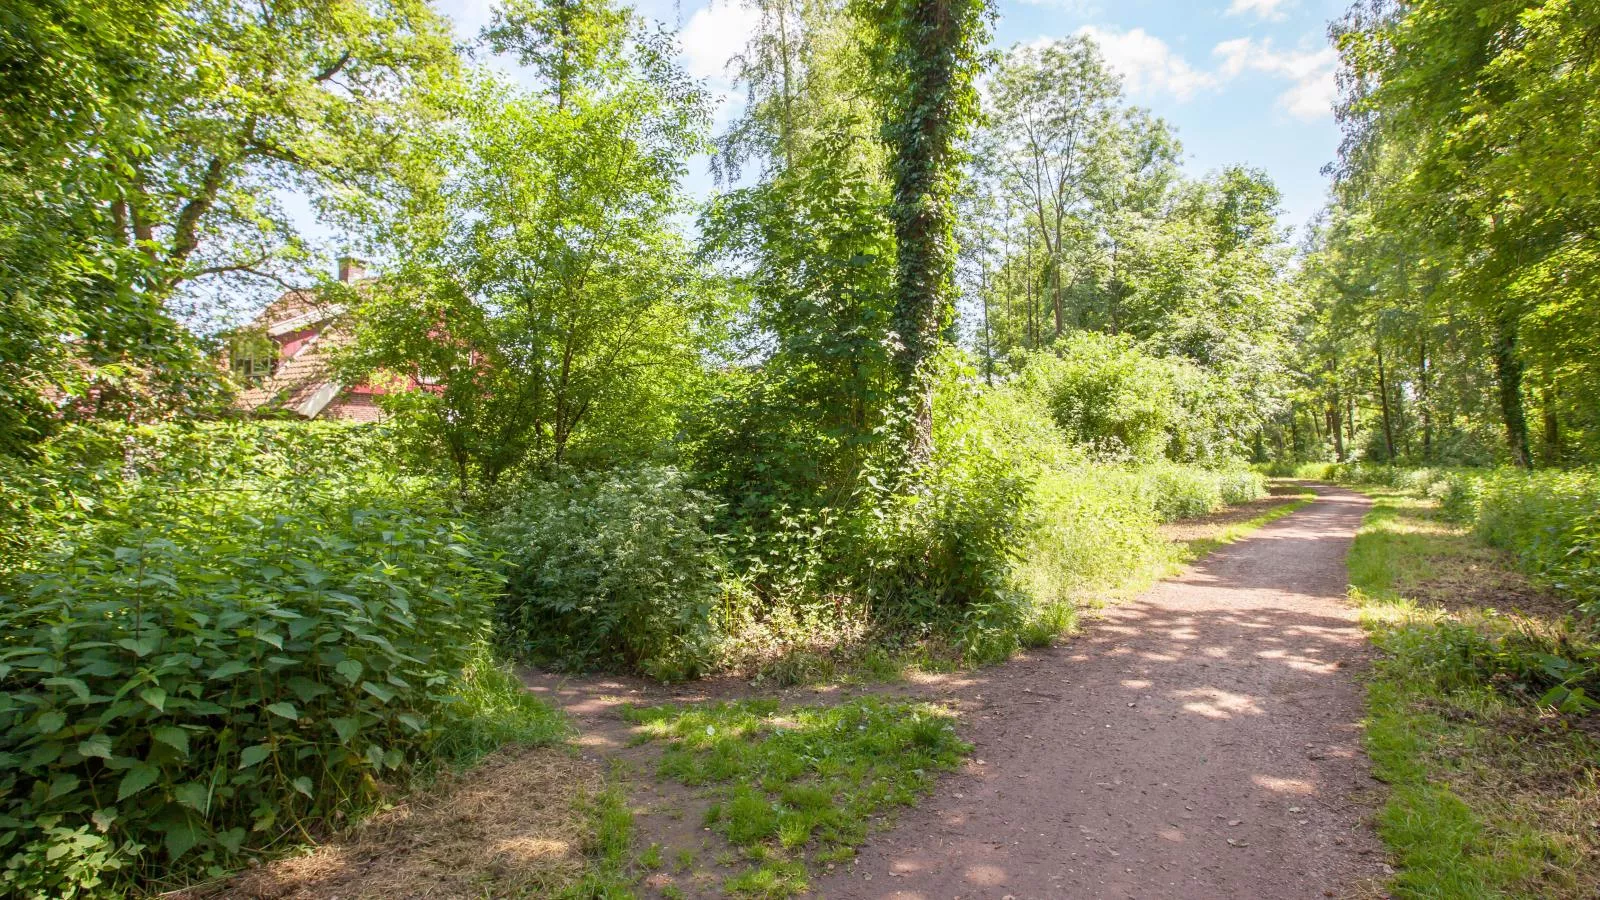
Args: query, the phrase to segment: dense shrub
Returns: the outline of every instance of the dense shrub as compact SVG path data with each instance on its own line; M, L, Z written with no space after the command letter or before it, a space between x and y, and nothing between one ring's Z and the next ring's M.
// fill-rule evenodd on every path
M1266 496L1266 483L1263 475L1242 467L1215 469L1159 463L1132 469L1131 490L1136 493L1141 503L1152 509L1160 520L1167 521L1203 516L1227 506L1248 502Z
M1229 380L1205 370L1182 357L1155 355L1129 338L1084 331L1072 333L1057 340L1050 350L1024 357L1015 383L1019 390L1037 396L1066 439L1101 459L1216 464L1237 456L1243 449L1243 436L1254 427L1258 413Z
M219 422L164 425L71 427L37 449L37 458L25 462L0 455L0 573L19 570L35 558L81 537L81 529L98 527L106 510L133 493L153 494L161 490L225 489L240 484L252 487L335 481L410 490L424 487L423 480L400 478L389 461L393 434L387 427L320 422Z
M670 468L648 467L600 474L578 475L525 485L506 506L492 530L493 540L505 555L510 580L500 613L506 639L518 652L544 662L575 668L617 663L661 678L692 676L709 662L715 637L713 622L723 561L722 551L710 528L717 509L710 497L687 487L680 473Z
M1462 491L1471 493L1459 506L1473 509L1477 532L1490 544L1512 552L1522 569L1582 604L1591 615L1600 615L1600 474L1590 471L1525 473L1513 470L1499 470Z
M1072 601L1081 590L1115 583L1129 574L1167 563L1171 555L1157 528L1159 519L1147 495L1137 490L1138 480L1116 466L1084 464L1051 472L1038 482L1033 499L1033 527L1019 564L1022 585L1040 610Z
M1040 352L1029 358L1020 375L1024 389L1043 397L1053 418L1069 439L1099 455L1149 460L1162 458L1171 439L1170 429L1182 416L1171 363L1139 352L1130 341L1089 332L1075 332L1059 341L1055 352Z
M49 541L34 542L0 599L0 747L7 797L0 820L5 885L15 895L60 896L152 866L168 871L212 867L371 802L379 779L392 781L426 760L454 717L454 682L485 639L497 580L476 539L452 511L406 480L359 477L369 462L350 458L343 430L228 427L83 436L71 454L144 476L77 483L81 505L44 515L60 526ZM344 467L338 480L317 478L322 466Z

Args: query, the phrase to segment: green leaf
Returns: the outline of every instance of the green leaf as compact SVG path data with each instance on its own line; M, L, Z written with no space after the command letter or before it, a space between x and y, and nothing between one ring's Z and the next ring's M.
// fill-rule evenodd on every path
M65 725L67 717L63 712L56 710L50 710L41 714L36 722L36 728L40 734L48 736L60 731Z
M118 645L133 652L136 656L141 658L150 655L159 647L159 637L145 637L143 638L126 638L116 641Z
M359 724L355 719L348 717L337 717L329 721L342 743L349 743L359 733Z
M112 755L112 743L109 736L102 734L96 734L78 744L78 753L86 758L95 758L110 759Z
M252 667L249 662L242 660L230 660L223 663L213 670L208 677L213 680L223 679L251 671Z
M159 779L161 773L159 768L151 764L140 762L127 771L120 783L117 798L119 802L149 787Z
M247 834L245 829L236 827L216 834L215 838L218 843L231 854L238 854L242 847L243 842Z
M53 800L69 794L76 790L81 781L78 776L70 773L64 773L57 776L51 783L48 794L47 799Z
M178 802L199 812L203 815L207 813L207 809L209 805L209 791L207 786L204 782L192 781L180 785L173 793Z
M168 826L166 830L165 845L170 858L177 861L197 844L200 836L199 830L196 824L188 819Z
M294 704L287 702L277 702L269 705L265 707L266 711L283 718L296 721L299 719L299 714L297 709Z
M167 694L165 690L159 687L153 687L140 690L139 697L159 711L164 711L164 705L167 698Z
M248 768L257 765L269 757L274 750L270 745L260 744L244 748L241 753L240 769Z
M397 694L394 690L386 686L380 685L370 681L366 681L361 684L361 688L384 703L388 703Z
M114 809L99 809L91 814L91 820L99 832L106 833L117 819L116 813Z
M292 785L295 790L309 798L314 799L313 790L313 783L309 777L302 776L293 780Z
M363 670L363 666L359 661L352 659L345 659L337 664L335 668L337 673L346 679L350 684L354 685L360 680Z
M189 739L188 734L184 729L174 726L161 726L151 730L151 735L154 740L177 750L187 758L189 752Z
M59 686L68 687L81 702L89 699L90 692L86 684L81 679L60 676L43 679L40 683L47 686Z

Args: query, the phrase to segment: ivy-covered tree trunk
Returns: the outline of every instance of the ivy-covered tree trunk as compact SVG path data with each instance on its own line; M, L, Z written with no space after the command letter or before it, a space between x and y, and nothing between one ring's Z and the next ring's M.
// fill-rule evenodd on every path
M1491 349L1495 368L1500 404L1508 446L1513 465L1531 469L1532 461L1529 446L1526 413L1522 396L1523 364L1518 354L1516 321L1512 315L1502 314L1496 320Z
M898 340L896 368L911 419L907 439L909 460L914 466L931 458L933 380L929 365L943 338L954 310L956 255L954 198L961 178L959 148L978 112L974 79L979 70L989 7L987 0L907 0L878 4L863 2L859 7L877 26L882 43L871 51L879 77L888 92L884 136L890 148L893 200L890 213L897 242L895 324Z

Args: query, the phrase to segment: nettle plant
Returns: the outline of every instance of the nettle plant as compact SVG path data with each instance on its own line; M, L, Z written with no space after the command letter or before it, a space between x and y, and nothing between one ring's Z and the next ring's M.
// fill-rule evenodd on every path
M212 872L293 832L308 832L373 802L380 782L406 778L451 720L453 684L474 649L485 640L498 579L473 536L444 509L371 483L267 480L185 491L156 482L112 501L89 528L0 587L0 884L0 894L67 897L140 878Z

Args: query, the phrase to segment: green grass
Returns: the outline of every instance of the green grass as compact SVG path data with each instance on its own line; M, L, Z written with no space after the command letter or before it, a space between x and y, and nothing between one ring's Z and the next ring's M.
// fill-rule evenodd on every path
M1348 556L1352 594L1371 638L1384 652L1369 683L1366 743L1375 775L1391 787L1378 819L1379 831L1400 866L1390 888L1399 898L1594 897L1600 886L1596 821L1600 798L1595 779L1600 757L1594 741L1520 696L1486 680L1476 663L1481 650L1510 627L1504 617L1468 609L1452 613L1416 601L1426 584L1440 574L1493 564L1497 559L1464 530L1442 521L1433 502L1395 490L1369 489L1375 501Z
M885 812L912 804L931 789L939 772L954 769L971 748L956 736L952 715L938 706L863 698L831 707L782 708L775 700L753 700L688 707L658 707L628 710L627 715L648 739L665 742L659 773L688 786L703 788L714 801L706 813L706 826L721 834L750 866L723 884L730 894L755 897L787 897L807 891L806 864L848 859Z
M590 803L588 812L592 834L589 845L590 868L581 878L558 895L561 900L633 900L635 879L631 856L634 828L633 815L618 784L614 781Z
M485 648L467 666L456 686L456 694L462 715L460 720L442 734L435 748L437 760L457 770L470 766L489 753L506 745L549 746L560 743L572 735L572 727L560 711L528 691L508 665L496 661Z

